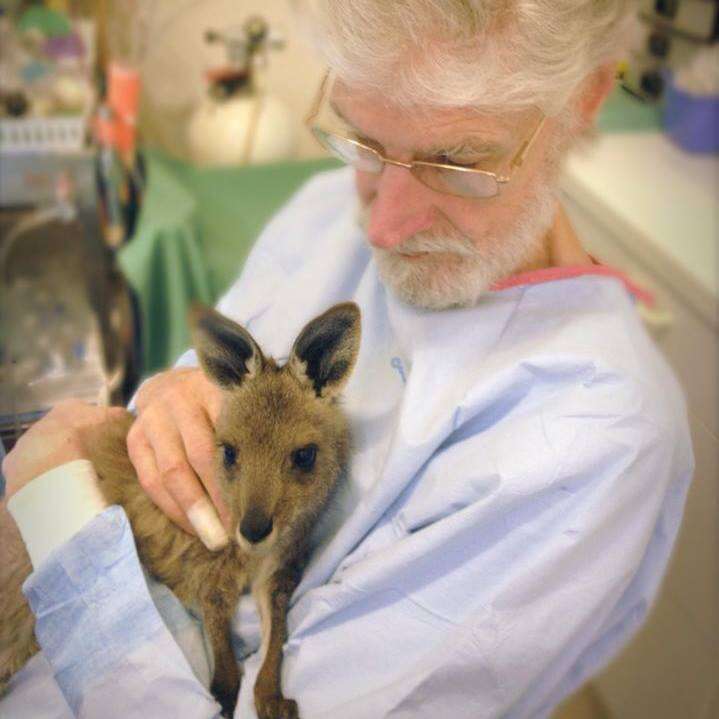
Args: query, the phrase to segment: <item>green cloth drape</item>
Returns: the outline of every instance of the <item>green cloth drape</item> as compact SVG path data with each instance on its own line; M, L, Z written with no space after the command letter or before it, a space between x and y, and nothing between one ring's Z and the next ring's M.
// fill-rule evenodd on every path
M135 234L119 254L119 262L130 283L138 294L141 314L145 375L168 366L190 345L186 322L187 310L194 299L212 305L238 275L253 243L264 225L276 211L311 174L340 164L333 160L304 161L217 169L199 169L149 150L146 154L147 186L142 209Z

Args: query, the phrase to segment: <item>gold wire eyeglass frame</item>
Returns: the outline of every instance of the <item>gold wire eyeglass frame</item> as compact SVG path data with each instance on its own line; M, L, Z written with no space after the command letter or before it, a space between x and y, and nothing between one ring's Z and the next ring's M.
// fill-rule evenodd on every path
M522 142L509 163L509 175L499 175L491 171L421 160L414 160L408 163L399 161L385 156L376 149L365 144L358 140L344 136L320 126L316 121L325 103L331 83L331 73L326 71L305 123L320 144L343 162L352 164L342 156L329 144L323 140L323 135L349 144L368 152L381 162L380 168L387 164L405 168L411 172L418 168L435 168L445 172L468 173L494 180L496 187L496 193L489 195L468 195L435 188L425 182L422 177L413 172L413 176L431 189L441 193L465 198L486 199L497 196L502 186L509 183L516 170L521 167L545 124L547 117L543 112L539 122L526 140Z

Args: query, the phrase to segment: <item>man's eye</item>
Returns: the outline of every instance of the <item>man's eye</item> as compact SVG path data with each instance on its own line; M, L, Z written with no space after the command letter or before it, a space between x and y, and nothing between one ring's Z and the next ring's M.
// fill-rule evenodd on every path
M445 156L441 156L435 161L440 164L449 165L455 167L467 168L474 169L478 163L477 161L461 161Z
M304 471L310 471L313 467L315 463L317 452L317 445L311 444L304 447L299 448L293 451L292 456L292 461L294 466Z
M228 444L224 443L222 444L223 456L223 460L224 466L228 469L236 464L237 456L237 452L236 448Z

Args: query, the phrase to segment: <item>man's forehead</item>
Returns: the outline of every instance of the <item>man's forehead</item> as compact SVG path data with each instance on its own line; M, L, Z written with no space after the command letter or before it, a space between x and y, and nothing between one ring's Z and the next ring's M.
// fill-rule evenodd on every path
M426 140L424 149L430 150L466 140L478 149L485 149L489 152L504 152L515 142L517 127L525 123L525 118L516 113L502 112L496 109L463 107L451 108L424 105L402 106L394 103L387 95L371 90L353 88L336 81L329 94L329 103L334 112L350 127L374 139L371 135L373 130L380 128L394 129L398 133L416 133Z

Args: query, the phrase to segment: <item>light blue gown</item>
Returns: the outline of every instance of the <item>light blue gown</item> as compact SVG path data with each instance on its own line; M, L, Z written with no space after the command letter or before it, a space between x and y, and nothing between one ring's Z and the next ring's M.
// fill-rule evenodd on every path
M315 177L265 229L240 279L220 303L221 310L246 325L267 354L284 359L302 324L334 303L352 298L363 310L363 339L357 367L344 394L344 407L353 422L354 451L350 475L322 530L315 553L292 602L282 675L285 695L297 699L304 719L474 719L547 717L558 703L606 664L641 625L657 592L679 525L694 464L683 397L671 372L646 333L624 284L611 277L586 276L491 292L474 308L432 313L402 305L383 288L355 218L356 202L350 171L340 170ZM207 690L210 669L199 625L164 588L145 580L122 509L110 508L93 520L35 571L24 587L38 617L37 633L44 651L15 677L10 694L0 703L1 717L58 717L164 719L216 717L220 711ZM252 599L246 596L235 614L236 647L245 671L236 717L255 718L252 689L260 662L258 620Z

